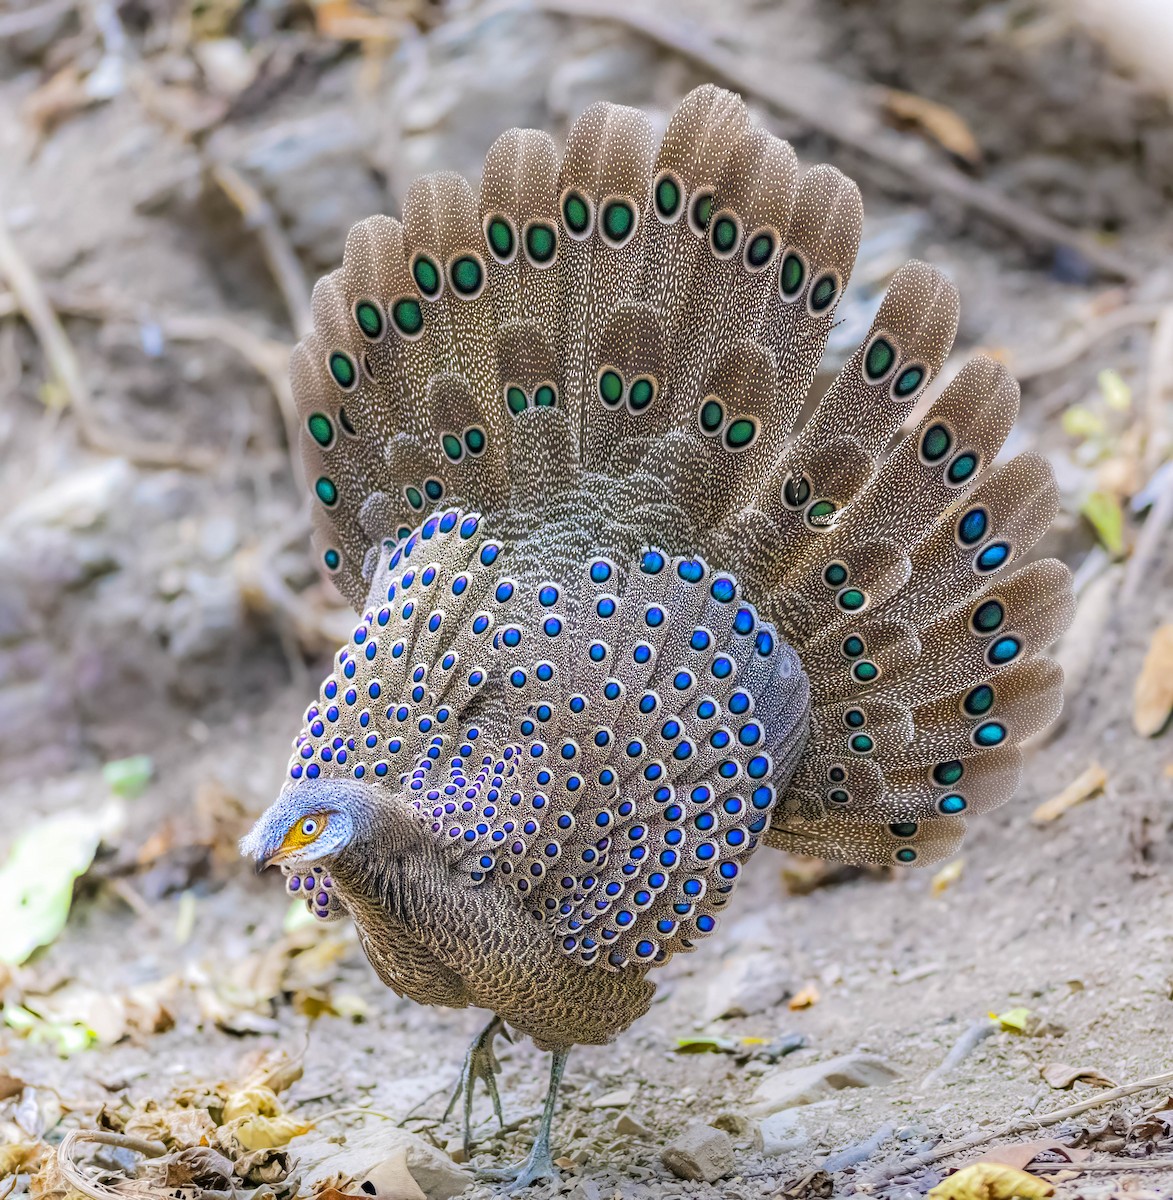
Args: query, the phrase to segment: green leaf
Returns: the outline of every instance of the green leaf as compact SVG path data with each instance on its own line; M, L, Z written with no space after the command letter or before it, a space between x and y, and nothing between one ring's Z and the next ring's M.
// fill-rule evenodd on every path
M103 823L99 812L74 810L57 814L33 825L18 838L0 872L0 895L5 897L6 908L4 920L0 922L0 962L20 966L36 949L55 940L65 926L69 914L75 880L89 869L103 834Z
M1105 431L1106 426L1103 418L1083 405L1075 404L1064 410L1061 420L1063 430L1068 436L1083 439L1101 436Z
M694 1054L699 1053L732 1053L738 1048L738 1042L734 1039L726 1037L708 1036L694 1036L692 1037L678 1037L676 1049L678 1053Z
M153 774L153 760L147 755L138 755L106 763L102 769L103 776L109 788L114 794L127 799L136 798L144 791Z
M1113 494L1102 491L1091 492L1082 504L1081 513L1093 527L1101 544L1114 557L1120 557L1124 551L1124 515L1118 498Z

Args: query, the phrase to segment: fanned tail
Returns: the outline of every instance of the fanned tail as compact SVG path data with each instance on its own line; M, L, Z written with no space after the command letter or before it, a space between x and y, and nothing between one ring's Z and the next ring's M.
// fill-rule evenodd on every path
M857 187L831 166L800 172L790 146L750 124L740 98L706 85L683 99L658 149L642 113L605 103L590 107L571 130L565 155L540 131L509 130L489 150L479 193L446 172L415 182L401 222L374 216L351 231L342 267L314 289L315 331L294 351L293 380L314 504L314 544L325 568L358 609L380 602L389 555L435 511L476 513L502 555L476 577L478 598L504 570L495 628L518 630L501 644L468 631L452 642L483 678L445 683L445 705L500 713L501 736L524 742L539 710L553 712L579 771L611 776L612 741L688 736L690 749L637 804L641 830L669 830L684 783L717 805L725 742L764 726L774 785L737 850L743 856L758 842L860 862L923 863L952 852L969 817L1007 800L1019 780L1019 746L1059 713L1062 677L1044 651L1073 615L1067 569L1028 557L1059 506L1049 466L1034 454L993 465L1018 410L1018 387L997 362L978 356L959 371L912 430L890 445L942 368L957 330L958 294L939 270L912 262L896 273L867 337L800 428L796 428L857 252L863 215ZM600 599L584 570L601 562L623 585ZM587 903L582 882L558 917L570 931ZM604 607L635 624L602 638ZM574 603L548 613L543 588ZM669 559L681 573L670 587L658 573ZM715 659L709 643L718 636L734 648ZM671 886L678 914L694 902ZM745 798L729 795L727 814L746 808Z

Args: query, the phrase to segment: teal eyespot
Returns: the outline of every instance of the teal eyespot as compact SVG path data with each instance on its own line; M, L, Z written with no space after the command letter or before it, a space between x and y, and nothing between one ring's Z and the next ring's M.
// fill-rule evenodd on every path
M319 413L314 413L306 420L307 429L313 439L323 448L328 448L335 438L333 425L325 414Z
M844 723L848 728L857 729L863 727L866 723L866 717L863 711L857 708L853 708L848 710L844 715Z
M679 215L683 193L679 182L673 175L665 173L658 178L654 190L654 203L656 211L661 220L667 223L674 221Z
M314 486L315 493L320 501L327 507L332 507L337 503L338 497L337 487L332 480L327 477L323 476L318 478Z
M755 420L748 418L738 418L730 423L724 434L724 441L727 449L734 451L744 450L753 444L758 434L758 425Z
M516 245L516 236L511 222L502 215L493 215L488 218L485 225L486 240L490 252L499 262L506 263L513 257Z
M420 254L415 259L412 265L412 275L420 291L428 299L434 299L439 295L442 285L442 277L438 264L427 255Z
M748 269L755 271L764 269L772 259L777 246L777 240L773 233L766 231L755 233L749 240L745 255L745 264Z
M468 452L475 456L480 455L484 451L486 444L486 435L483 429L478 426L469 426L464 433L464 442Z
M698 416L698 420L701 432L711 437L719 432L725 420L725 412L724 407L720 400L714 396L710 396L702 403Z
M449 460L455 463L460 461L464 455L464 447L459 437L451 433L444 433L441 438L441 445L444 453Z
M954 815L963 811L967 806L967 802L964 797L958 794L951 794L943 797L938 801L937 806L938 811L944 815Z
M789 252L783 259L779 274L779 288L783 299L793 300L801 290L806 276L806 266L802 259L794 252Z
M628 401L632 410L638 412L648 407L655 397L656 387L654 380L647 376L636 377L629 388Z
M422 308L418 301L413 298L402 298L394 303L391 314L392 320L400 334L407 338L411 338L419 334L423 325Z
M946 477L949 483L959 485L971 477L978 468L978 457L973 451L966 451L957 455L949 465L946 471Z
M381 338L385 329L383 314L378 305L369 300L360 300L355 303L354 313L355 319L363 335L371 340L377 340Z
M450 277L453 289L463 298L470 299L479 294L484 280L484 269L478 258L472 255L461 255L450 264Z
M1006 728L997 722L991 721L983 724L975 730L972 736L975 744L981 747L993 747L1002 743L1006 737Z
M528 225L525 232L525 245L527 254L533 264L539 267L547 266L554 260L557 248L557 236L553 227L547 223L534 221Z
M622 400L624 387L622 378L614 369L606 368L600 373L598 387L600 398L607 407L613 408L619 405Z
M857 734L849 739L849 744L850 748L854 753L861 754L869 754L874 748L874 741L868 734Z
M832 802L839 804L844 804L850 801L850 794L846 791L842 789L833 789L827 793L827 799Z
M1021 643L1017 637L1007 636L993 643L986 652L987 661L992 665L1002 665L1013 660L1021 652Z
M1003 606L998 600L987 600L978 606L974 611L970 619L971 627L976 633L983 634L994 633L1005 621L1005 611Z
M353 359L343 351L333 351L328 357L328 368L332 377L337 385L344 390L351 390L357 382L357 370Z
M562 211L563 219L568 231L575 236L583 236L588 233L591 220L591 209L587 200L579 192L571 190L564 195L562 203Z
M838 279L833 274L825 274L815 281L811 289L809 300L810 309L815 315L820 315L828 310L835 300L839 289Z
M739 239L740 233L737 222L729 216L722 214L712 223L711 240L713 250L719 257L729 257L735 250Z
M515 385L509 385L506 389L506 403L508 408L512 413L517 414L522 412L526 409L528 402L525 392L519 387Z
M892 387L892 393L895 398L903 400L914 394L921 385L926 375L925 369L918 364L906 367L897 377Z
M883 337L876 337L871 343L866 352L864 360L864 372L869 383L876 383L885 377L895 362L896 354L892 344Z
M705 232L712 216L714 196L712 190L702 189L694 193L690 205L689 220L694 232L699 236Z
M894 836L900 838L910 838L916 835L918 828L918 823L910 821L890 823L889 827L890 833Z
M866 600L866 594L858 589L848 589L842 590L837 599L837 603L840 608L846 611L857 611L865 606Z
M806 515L807 523L813 525L823 525L827 524L836 511L836 505L828 500L818 500L808 508Z
M980 573L988 573L998 569L1007 561L1011 554L1011 547L1005 542L994 542L987 546L976 558L975 567Z
M988 513L986 509L981 507L976 507L963 514L958 525L958 537L962 544L968 546L974 545L985 536L988 526Z
M982 684L971 690L963 700L963 711L970 716L980 716L990 710L994 703L995 695L992 687L987 684Z
M853 634L844 639L842 646L842 650L845 656L851 659L858 658L866 652L866 646L864 641L859 635Z
M323 562L328 571L334 572L337 571L341 563L341 557L339 551L333 548L328 548L323 555Z
M623 244L634 231L636 223L636 210L633 203L625 199L612 199L604 203L602 210L601 229L605 239L615 245Z
M879 670L877 666L869 660L862 660L855 663L851 670L853 678L862 683L869 683L875 680L879 674Z
M789 476L783 484L782 493L783 502L792 509L799 509L805 506L811 495L811 485L806 476L796 478Z
M412 509L418 511L422 509L424 503L423 498L419 490L412 485L408 485L405 489L404 493L408 503Z
M916 860L918 852L910 847L903 847L895 852L895 856L896 860L903 864L910 864Z
M555 387L551 384L540 384L534 394L534 404L538 407L552 407L556 405L557 395Z
M952 445L953 439L951 433L944 424L934 424L927 429L922 436L920 447L920 455L927 463L934 463L938 462L947 455Z
M837 561L828 564L823 573L824 583L833 588L837 588L846 583L849 575L846 565Z
M952 760L935 765L932 771L933 782L939 786L949 787L960 781L964 773L964 764L959 760Z
M442 498L445 492L445 488L443 482L435 477L431 477L425 481L424 488L426 494L429 499L434 502Z

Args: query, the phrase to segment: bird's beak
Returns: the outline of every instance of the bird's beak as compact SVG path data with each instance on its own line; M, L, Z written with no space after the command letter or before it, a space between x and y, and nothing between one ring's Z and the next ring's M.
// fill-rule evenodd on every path
M259 875L270 866L283 861L285 854L279 846L275 848L266 843L262 830L262 826L259 822L249 834L241 840L239 848L243 857L253 858L255 873Z

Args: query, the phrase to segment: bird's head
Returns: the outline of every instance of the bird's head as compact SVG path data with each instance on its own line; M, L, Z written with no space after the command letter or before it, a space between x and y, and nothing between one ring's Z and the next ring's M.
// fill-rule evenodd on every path
M353 780L334 778L301 781L287 788L259 819L249 834L240 843L241 854L254 860L258 872L271 865L293 866L315 863L336 857L351 845L370 821L373 799L367 787Z

